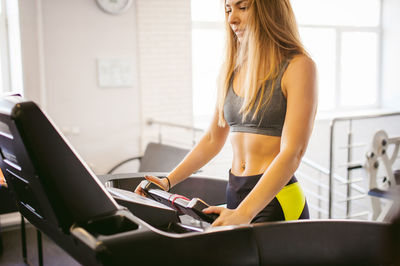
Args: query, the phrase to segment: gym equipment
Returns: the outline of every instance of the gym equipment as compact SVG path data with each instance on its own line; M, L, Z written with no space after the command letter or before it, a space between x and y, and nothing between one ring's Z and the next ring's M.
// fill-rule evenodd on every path
M18 211L15 201L11 196L6 182L5 182L3 174L0 169L0 214L4 214L16 212ZM28 256L27 243L25 225L25 221L24 217L20 214L20 227L21 241L22 259L25 264L29 263L28 262ZM37 229L37 242L38 262L40 266L41 264L42 254L41 233ZM0 224L0 256L4 249L2 241L1 228ZM4 247L6 248L14 248L12 247Z
M201 211L210 206L202 200L198 198L194 198L191 200L182 195L169 193L161 189L155 184L146 180L141 183L142 190L143 189L149 197L155 200L176 210L180 215L186 214L190 216L199 220L203 220L209 223L214 222L218 215L214 214L206 214Z
M374 135L371 147L366 154L366 161L365 168L369 177L369 190L368 194L371 196L372 210L373 210L372 219L378 221L384 221L388 222L393 219L391 210L393 203L389 192L397 186L400 186L400 170L394 170L393 166L399 154L400 141L400 137L393 138L389 138L386 132L382 130L378 130ZM382 181L378 180L378 168L382 164L385 172L385 176ZM393 150L391 155L388 154L388 150L390 146L393 146ZM385 201L383 210L382 207L382 201Z
M163 207L156 202L128 191L124 192L118 187L105 187L78 155L35 103L16 97L0 98L0 165L19 210L34 226L44 233L79 262L85 265L124 265L128 264L153 265L169 264L178 265L230 265L317 264L321 265L334 264L372 264L379 265L391 263L392 259L386 255L386 236L389 224L365 221L331 220L319 220L266 223L212 228L201 228L193 229L189 226L182 226L174 214L175 209ZM200 183L208 179L210 186L205 185L203 193L214 186L212 178L199 178ZM112 176L101 179L108 184L123 184L118 180L112 180ZM163 208L163 219L153 218L158 215ZM126 175L120 179L130 180Z

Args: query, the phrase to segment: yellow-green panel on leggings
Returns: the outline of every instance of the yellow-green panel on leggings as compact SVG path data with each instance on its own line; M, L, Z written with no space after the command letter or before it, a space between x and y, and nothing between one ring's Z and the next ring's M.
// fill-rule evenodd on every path
M276 197L278 200L281 206L286 220L295 220L299 218L304 208L305 204L305 197L303 191L300 186L298 182L286 186L278 193Z

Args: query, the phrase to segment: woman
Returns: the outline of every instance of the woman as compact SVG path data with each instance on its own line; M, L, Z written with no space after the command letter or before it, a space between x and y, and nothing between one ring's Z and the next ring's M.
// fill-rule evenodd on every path
M146 175L146 179L158 183L167 191L209 162L222 148L229 133L233 149L233 160L229 175L229 181L227 189L227 208L212 206L204 210L205 213L216 213L220 215L211 226L233 225L269 221L309 218L308 210L304 195L293 174L298 167L307 145L313 126L317 104L316 67L305 51L299 39L297 26L289 0L225 0L227 35L227 45L225 61L221 69L219 80L217 106L209 129L194 148L176 168L164 179ZM143 191L138 187L135 192L143 195Z

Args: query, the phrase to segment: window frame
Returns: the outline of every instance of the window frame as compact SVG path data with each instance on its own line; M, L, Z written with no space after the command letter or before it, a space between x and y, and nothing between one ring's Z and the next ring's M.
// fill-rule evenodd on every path
M370 26L354 26L332 25L324 25L302 24L297 25L299 28L316 29L329 29L334 31L336 40L335 49L336 47L335 56L335 90L334 92L335 98L333 106L333 109L323 110L320 112L343 111L353 111L367 109L381 108L382 102L382 44L383 40L382 35L382 1L380 1L380 16L379 23L376 27ZM358 105L346 106L341 103L341 58L342 52L341 43L343 34L350 32L358 32L373 33L377 34L377 63L378 61L377 69L377 73L376 96L375 103L368 105L364 105L356 106Z
M328 29L334 31L336 40L335 47L335 53L334 94L334 101L332 109L321 110L317 110L322 113L357 111L361 110L376 109L382 108L383 92L382 83L383 83L382 72L383 62L382 64L383 53L382 49L383 45L383 0L379 0L379 20L377 26L348 26L344 25L312 24L304 24L298 23L298 28L319 29ZM358 105L345 105L341 103L341 84L342 80L341 75L342 35L350 32L360 32L373 33L377 35L377 49L376 53L377 59L377 64L376 91L375 89L376 96L374 104ZM192 19L192 29L204 29L202 30L211 29L220 29L224 27L224 21L219 20L211 21L201 21Z
M19 94L23 95L24 91L24 87L22 63L22 53L19 18L19 6L17 2L17 17L16 21L13 16L10 20L9 7L10 2L15 0L0 0L1 9L0 16L0 58L1 70L0 68L1 81L0 94ZM13 26L11 25L18 26L18 32L11 32ZM10 47L10 45L14 45L18 47ZM15 58L11 57L14 52ZM15 5L15 2L11 3ZM19 43L14 43L16 41Z
M10 66L9 49L8 44L9 46L8 37L8 26L6 9L5 0L0 0L1 9L0 14L0 56L1 72L0 74L2 83L0 89L2 94L11 92L10 87L11 89L11 79Z
M223 30L225 26L225 22L223 21L198 21L192 20L191 23L191 29L194 30ZM195 110L195 104L193 104L193 112L194 122L195 126L201 128L206 129L208 125L209 118L213 115L214 109L210 109L207 113L207 114L196 113ZM193 101L199 100L193 98ZM192 90L194 88L193 84L192 86ZM192 80L196 80L193 77ZM196 93L191 94L194 96L195 94ZM192 76L193 74L195 72L192 72Z

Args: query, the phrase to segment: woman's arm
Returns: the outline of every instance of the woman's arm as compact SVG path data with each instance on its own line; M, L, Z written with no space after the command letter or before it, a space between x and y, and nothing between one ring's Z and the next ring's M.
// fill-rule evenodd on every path
M293 59L287 69L282 80L282 87L286 93L287 101L287 110L282 134L280 151L258 182L257 184L248 195L234 211L216 207L209 208L206 212L215 212L220 213L220 217L214 222L213 226L249 223L279 192L287 183L293 175L300 163L307 146L312 130L317 108L317 99L316 68L314 62L309 58L305 56L298 56Z
M192 150L188 154L183 160L168 176L171 183L171 187L187 178L189 176L194 172L198 170L211 160L211 159L217 155L224 145L226 141L227 137L229 133L229 126L222 127L218 126L218 114L217 109L214 114L209 128Z
M153 176L144 176L148 180L159 184L166 190L167 190L185 179L193 173L198 170L212 159L221 150L225 143L229 132L229 126L222 127L218 126L218 113L216 109L209 128L200 140L176 168L171 171L168 175L169 183L167 178L160 179ZM136 189L135 192L141 195L145 195L139 185Z

